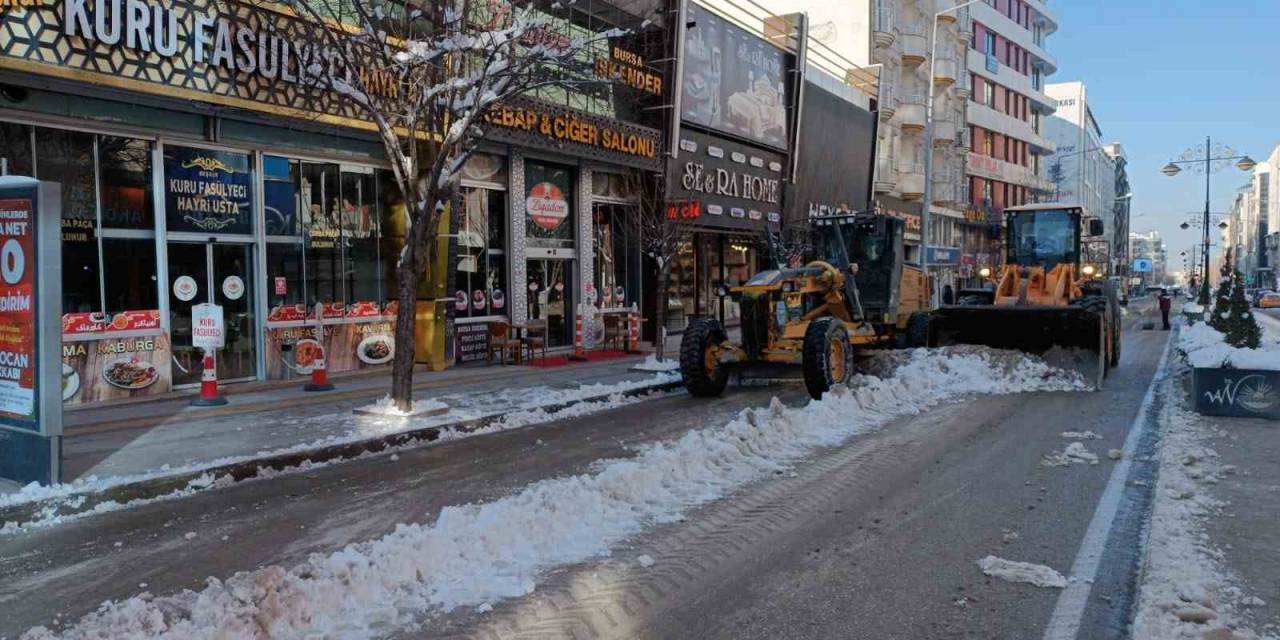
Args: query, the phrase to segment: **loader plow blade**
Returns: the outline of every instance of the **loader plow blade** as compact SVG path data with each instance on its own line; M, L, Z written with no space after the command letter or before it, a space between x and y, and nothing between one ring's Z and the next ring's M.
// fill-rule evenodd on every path
M981 345L1001 349L1018 350L1040 356L1053 366L1078 371L1086 381L1100 388L1106 369L1105 333L1102 316L1082 308L1047 306L946 306L935 311L930 322L930 346L946 346L964 344Z

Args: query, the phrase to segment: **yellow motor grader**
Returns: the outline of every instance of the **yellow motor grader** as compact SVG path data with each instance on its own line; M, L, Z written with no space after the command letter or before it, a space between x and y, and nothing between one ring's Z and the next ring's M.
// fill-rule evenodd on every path
M924 346L929 328L927 288L921 269L903 263L903 223L896 218L868 213L820 217L811 220L809 253L826 258L808 261L804 266L788 268L775 242L771 242L767 260L778 267L762 271L742 285L722 290L720 294L734 299L741 307L741 343L730 342L722 324L714 319L698 319L685 328L680 351L680 369L686 389L696 397L713 397L722 394L732 372L800 366L808 393L816 400L834 385L846 382L853 373L855 352L868 347L901 345Z
M1106 278L1100 265L1084 264L1081 255L1082 232L1095 237L1103 233L1101 220L1082 221L1082 207L1058 203L1039 203L1005 209L1006 236L1004 266L995 273L983 269L987 287L959 290L956 305L942 306L930 315L929 345L978 344L1044 355L1049 362L1081 371L1085 378L1099 386L1111 367L1119 364L1121 342L1120 305L1113 284Z

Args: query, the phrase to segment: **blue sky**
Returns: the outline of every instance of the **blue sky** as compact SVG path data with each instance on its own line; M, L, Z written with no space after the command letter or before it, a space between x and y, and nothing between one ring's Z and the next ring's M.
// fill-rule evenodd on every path
M1047 6L1058 15L1060 29L1047 40L1047 49L1058 61L1059 71L1047 79L1051 82L1083 80L1088 88L1089 101L1107 142L1120 142L1126 150L1134 195L1132 227L1135 231L1156 229L1165 236L1171 255L1171 270L1180 252L1199 239L1198 230L1180 231L1186 212L1203 211L1204 176L1185 171L1172 179L1159 172L1164 164L1210 136L1262 162L1280 140L1280 49L1275 30L1280 21L1280 0L1051 0ZM1228 211L1236 188L1246 183L1248 175L1231 166L1212 176L1211 211Z

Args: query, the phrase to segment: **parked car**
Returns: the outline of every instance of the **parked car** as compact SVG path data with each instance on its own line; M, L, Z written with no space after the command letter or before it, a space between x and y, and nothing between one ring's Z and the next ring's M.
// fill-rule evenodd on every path
M1252 292L1250 299L1253 307L1260 307L1260 304L1262 297L1268 294L1275 293L1273 290L1267 289L1257 289Z
M1280 308L1280 292L1271 291L1261 295L1257 306L1264 309L1271 308Z

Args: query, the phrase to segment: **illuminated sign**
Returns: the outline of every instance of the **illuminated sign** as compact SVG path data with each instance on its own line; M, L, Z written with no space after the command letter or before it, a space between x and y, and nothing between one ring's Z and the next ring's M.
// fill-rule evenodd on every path
M565 108L560 108L530 100L518 100L490 109L485 116L486 122L495 128L495 133L504 134L506 141L562 150L567 144L594 152L603 159L627 158L643 161L647 164L658 160L660 151L660 132L651 129L596 116Z

